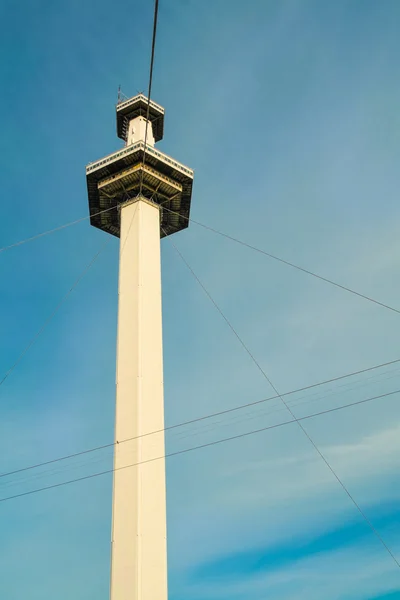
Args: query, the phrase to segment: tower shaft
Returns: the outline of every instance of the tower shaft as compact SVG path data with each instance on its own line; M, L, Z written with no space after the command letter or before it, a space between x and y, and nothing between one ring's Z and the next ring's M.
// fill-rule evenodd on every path
M117 135L126 142L125 147L86 166L90 221L96 227L120 238L120 254L116 394L115 450L114 463L111 584L110 589L111 600L167 600L167 563L165 465L162 342L160 239L188 228L194 171L153 146L163 138L165 109L141 93L116 105Z
M147 200L140 198L121 206L118 326L117 351L115 447L113 497L111 600L167 600L166 498L165 481L165 461L163 457L165 453L164 435L161 280L160 247L160 220L159 207Z

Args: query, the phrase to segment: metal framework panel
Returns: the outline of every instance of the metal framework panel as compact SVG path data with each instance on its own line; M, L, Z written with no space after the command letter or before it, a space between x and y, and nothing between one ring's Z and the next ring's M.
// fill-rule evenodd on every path
M146 148L145 163L143 167L144 144L139 142L87 166L87 184L89 200L89 207L92 225L118 237L120 233L120 217L118 207L128 200L138 196L141 187L141 195L163 207L160 228L160 236L164 237L188 227L193 180L193 171L151 147ZM142 178L142 186L139 185Z

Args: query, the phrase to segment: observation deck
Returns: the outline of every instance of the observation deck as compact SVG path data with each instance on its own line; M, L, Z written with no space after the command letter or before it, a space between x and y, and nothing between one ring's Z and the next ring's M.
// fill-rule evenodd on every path
M156 149L153 144L163 137L164 108L150 100L149 113L149 122L146 118L149 100L142 94L117 104L117 134L127 143L124 148L87 165L86 172L90 219L92 225L118 237L120 233L120 214L119 207L140 194L160 206L160 238L188 228L194 171ZM144 139L147 135L146 146Z

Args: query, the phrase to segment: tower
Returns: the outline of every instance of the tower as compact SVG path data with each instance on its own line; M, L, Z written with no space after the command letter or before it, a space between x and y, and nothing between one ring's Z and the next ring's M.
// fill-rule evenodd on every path
M163 138L164 108L140 94L116 105L117 135L125 141L125 148L86 166L90 219L92 225L120 238L118 321L117 348L115 442L114 465L111 574L110 600L167 600L167 570L165 464L164 425L160 238L188 227L193 178L193 171L156 149L154 144Z

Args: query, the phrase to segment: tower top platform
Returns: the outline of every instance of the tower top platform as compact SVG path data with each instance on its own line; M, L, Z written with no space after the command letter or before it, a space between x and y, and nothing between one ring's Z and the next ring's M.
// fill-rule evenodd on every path
M120 208L127 202L140 196L160 206L160 237L172 234L188 227L194 174L193 170L180 163L154 147L154 143L162 138L164 121L164 108L153 101L149 101L143 94L139 94L116 105L117 120L117 130L119 137L125 140L125 147L86 166L86 175L91 225L115 236L120 237Z
M141 93L133 97L118 103L116 106L117 136L127 142L128 138L128 130L129 122L139 116L146 118L148 107L148 98ZM151 100L150 99L149 112L149 120L152 124L152 128L155 142L159 141L163 138L164 124L164 119L165 111L163 107Z

